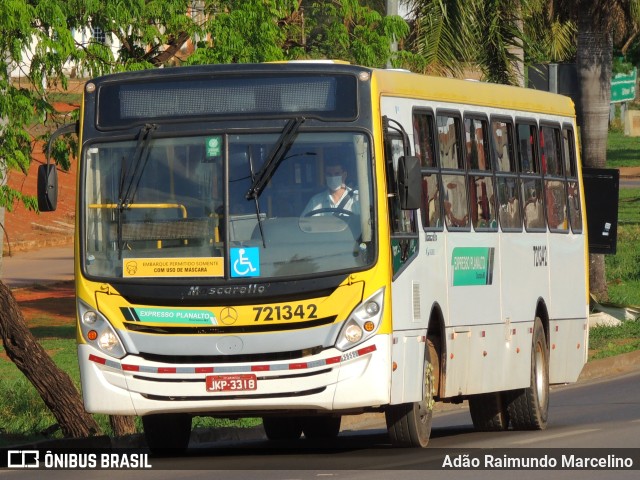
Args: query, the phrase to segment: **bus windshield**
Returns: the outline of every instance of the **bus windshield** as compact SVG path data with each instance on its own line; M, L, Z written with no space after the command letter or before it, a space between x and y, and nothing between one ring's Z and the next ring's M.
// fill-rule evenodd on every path
M84 204L81 225L84 244L83 267L89 276L106 280L124 278L175 278L208 277L214 279L281 278L356 270L370 266L375 257L375 239L372 212L373 199L370 142L366 135L354 132L300 132L283 148L280 133L222 134L205 136L155 137L153 126L145 126L135 140L95 143L85 150ZM273 168L263 178L266 184L257 193L251 191L264 164L275 149L281 149Z

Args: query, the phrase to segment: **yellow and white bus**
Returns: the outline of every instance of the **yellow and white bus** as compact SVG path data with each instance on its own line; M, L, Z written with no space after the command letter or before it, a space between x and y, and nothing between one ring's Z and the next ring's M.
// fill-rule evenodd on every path
M353 66L338 62L294 62L278 64L203 66L123 73L97 78L86 83L78 132L80 137L75 245L79 360L85 406L88 412L141 416L150 448L186 448L193 416L261 417L269 439L329 438L339 434L341 415L384 411L393 445L423 447L429 442L433 403L469 401L474 426L483 430L546 428L550 384L576 381L586 360L588 336L588 271L585 211L573 102L565 97L526 89ZM55 209L55 167L42 166L40 209Z

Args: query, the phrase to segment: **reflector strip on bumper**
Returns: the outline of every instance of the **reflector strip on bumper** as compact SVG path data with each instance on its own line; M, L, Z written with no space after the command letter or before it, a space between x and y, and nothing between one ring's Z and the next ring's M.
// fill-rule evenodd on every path
M346 353L341 356L337 356L309 362L301 362L286 364L246 365L242 365L218 367L211 366L201 367L154 367L120 363L116 361L107 359L91 354L88 356L90 361L119 370L134 372L141 372L155 374L200 374L223 373L263 372L274 371L299 370L322 367L329 365L334 365L344 361L348 361L373 352L377 349L375 344L358 350Z

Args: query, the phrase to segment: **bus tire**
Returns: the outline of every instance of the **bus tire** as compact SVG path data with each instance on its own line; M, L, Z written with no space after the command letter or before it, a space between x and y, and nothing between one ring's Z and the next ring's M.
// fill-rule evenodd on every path
M341 420L341 416L315 416L313 417L307 417L302 419L302 429L305 437L309 439L329 439L337 437L340 431Z
M142 421L146 443L153 454L160 455L169 455L182 452L187 449L190 437L192 420L190 415L186 414L155 414L142 416Z
M549 395L549 351L543 326L540 317L535 317L532 341L530 387L511 392L508 410L513 430L542 430L546 428L548 415Z
M266 435L269 440L278 441L291 440L295 440L299 439L302 433L302 423L300 418L296 417L263 417L263 427Z
M397 447L423 448L427 447L431 433L436 379L437 372L435 372L430 353L433 349L426 345L425 352L423 399L418 402L386 406L385 415L388 433L392 444Z
M468 398L470 412L474 427L478 431L500 431L507 430L509 425L509 417L506 403L502 392L494 392L490 393L473 395Z

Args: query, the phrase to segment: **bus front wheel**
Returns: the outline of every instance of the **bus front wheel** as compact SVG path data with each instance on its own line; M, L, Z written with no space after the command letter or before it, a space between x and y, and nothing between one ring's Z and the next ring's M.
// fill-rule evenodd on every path
M549 350L541 319L536 317L533 331L531 361L530 386L524 389L513 391L508 406L508 410L513 430L542 430L546 428L547 423L549 396Z
M144 433L147 444L152 453L160 455L169 455L182 452L188 447L191 431L191 426L192 420L190 415L186 414L154 414L141 417L144 429Z
M431 352L435 350L428 344L425 350L425 359L423 393L423 399L418 402L388 406L385 412L386 421L388 432L391 442L394 446L401 447L423 448L427 447L431 433L434 398L436 390L436 374L434 364L431 360Z

